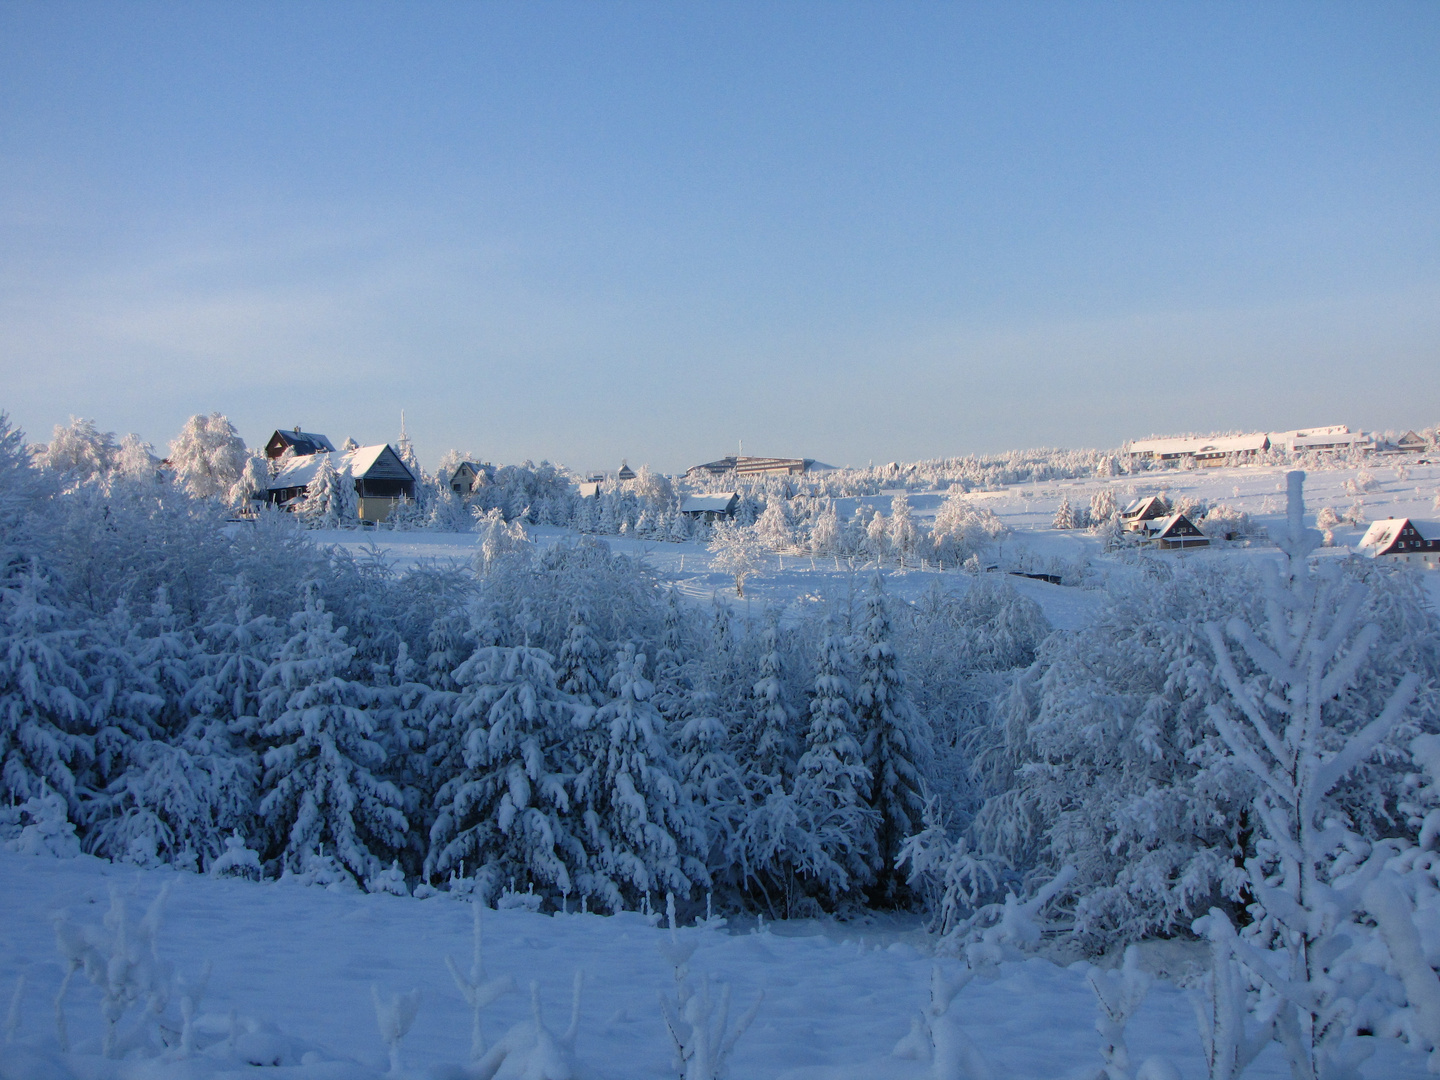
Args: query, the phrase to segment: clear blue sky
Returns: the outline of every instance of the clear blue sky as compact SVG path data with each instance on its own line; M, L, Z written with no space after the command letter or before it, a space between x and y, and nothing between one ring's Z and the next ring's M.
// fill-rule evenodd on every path
M395 438L401 410L428 466L452 445L500 462L547 457L583 468L647 462L668 471L744 448L853 464L1040 445L1107 446L1152 433L1333 423L1402 428L1440 422L1440 3L536 4L0 3L0 405L38 441L73 413L163 444L196 411L224 410L253 444L281 424L369 442Z

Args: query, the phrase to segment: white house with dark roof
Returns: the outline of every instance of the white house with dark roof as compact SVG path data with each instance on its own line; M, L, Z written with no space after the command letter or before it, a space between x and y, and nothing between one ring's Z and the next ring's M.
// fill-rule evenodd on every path
M1376 559L1429 569L1440 569L1440 540L1427 538L1409 518L1390 518L1375 521L1370 524L1359 545L1361 551Z
M267 495L267 502L287 508L304 495L308 485L319 471L322 461L330 460L339 474L352 480L357 494L358 516L361 521L380 522L385 520L402 499L414 499L416 479L393 448L386 443L372 446L360 447L347 453L313 453L298 457L283 467L271 480Z

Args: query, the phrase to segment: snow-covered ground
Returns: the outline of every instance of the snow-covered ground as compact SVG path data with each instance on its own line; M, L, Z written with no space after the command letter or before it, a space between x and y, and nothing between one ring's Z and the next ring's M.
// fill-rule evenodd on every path
M470 1047L470 1014L445 965L448 954L465 970L471 954L471 907L447 894L424 899L307 888L286 882L261 884L115 865L88 857L67 860L0 852L0 987L24 980L0 1054L3 1080L142 1078L149 1080L248 1075L333 1080L373 1076L389 1067L370 996L420 990L419 1013L400 1050L407 1075L461 1078ZM932 965L921 930L895 923L807 924L687 930L701 941L690 962L692 980L707 975L731 984L738 1014L763 990L765 1003L736 1050L730 1075L742 1079L909 1080L933 1076L926 1065L890 1055L927 1002ZM658 1080L676 1075L656 995L674 993L672 969L659 950L669 936L638 914L545 916L520 910L484 911L486 975L513 978L522 992L504 995L484 1012L489 1041L530 1018L529 983L538 983L546 1025L560 1033L568 1024L573 972L585 972L575 1057L593 1080ZM137 916L167 882L173 882L157 937L160 956L193 984L208 960L213 968L205 998L198 1061L132 1061L110 1068L98 1055L102 1024L99 992L80 974L71 983L63 1006L74 1053L58 1054L53 1003L64 974L52 918L63 909L77 925L100 924L116 887ZM1093 1077L1100 1064L1094 1002L1081 965L1065 968L1036 959L1002 964L994 979L976 978L950 1007L998 1079L1061 1080ZM1189 1080L1205 1075L1192 1010L1184 991L1158 982L1127 1029L1133 1062L1161 1054ZM1423 1060L1392 1043L1376 1040L1364 1076L1400 1080L1426 1076ZM1276 1044L1245 1074L1258 1080L1289 1075ZM242 1065L260 1050L283 1066L261 1070ZM235 1052L225 1049L232 1027L239 1033Z
M1101 540L1086 530L1055 530L1051 524L1063 499L1076 508L1088 507L1092 496L1108 487L1121 507L1137 497L1163 492L1170 500L1192 499L1236 508L1272 531L1284 521L1286 466L1250 466L1233 468L1161 471L1134 475L1009 486L999 491L970 493L967 497L995 513L1013 531L1003 544L1011 555L1029 554L1038 564L1053 558L1069 564L1089 559L1091 584L1103 583L1105 576L1132 572L1122 561L1104 555ZM1424 522L1440 521L1440 464L1418 465L1413 460L1356 468L1311 470L1306 477L1306 501L1312 515L1327 506L1344 515L1358 500L1347 488L1368 472L1375 487L1359 496L1366 521L1387 517L1409 517ZM770 555L762 571L747 583L744 604L758 613L768 604L794 605L841 596L863 584L866 568L857 561L804 555ZM616 551L641 557L691 599L734 601L734 579L711 568L711 557L701 543L677 543L610 536L602 538ZM430 561L469 564L476 542L476 534L379 531L319 531L313 539L357 551L374 544L400 569ZM1083 626L1102 600L1098 589L1055 586L1043 581L1010 577L1016 588L1038 602L1056 628L1075 629ZM938 580L954 591L968 587L967 575L952 567L941 570L927 562L920 567L888 568L890 590L912 601ZM1277 550L1263 541L1250 546L1163 554L1167 560L1272 558ZM943 492L910 493L911 513L917 521L929 523L947 496ZM1366 530L1344 522L1333 530L1335 546L1324 553L1337 557L1352 552ZM888 514L895 491L879 495L837 500L837 512L844 521L862 501ZM573 535L569 530L541 527L531 531L536 543L548 544ZM1424 575L1432 597L1440 603L1440 573Z

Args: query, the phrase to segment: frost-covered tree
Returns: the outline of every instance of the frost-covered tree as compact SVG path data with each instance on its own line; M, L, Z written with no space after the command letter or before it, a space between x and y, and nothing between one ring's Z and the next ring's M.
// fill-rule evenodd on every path
M755 523L754 529L757 539L767 548L772 551L786 551L793 545L793 528L787 515L784 500L777 498L771 498Z
M650 700L653 687L644 676L645 657L628 644L619 650L609 686L611 699L595 713L591 724L600 737L593 744L604 756L584 761L576 780L576 795L584 823L584 840L591 858L591 874L581 887L612 909L659 891L688 895L692 887L709 881L702 857L707 843L695 808L682 782L660 716Z
M107 475L115 466L118 449L114 434L100 432L92 420L72 417L69 425L57 425L54 429L51 441L37 457L37 464L49 471L68 478L72 482L79 482Z
M248 509L253 501L263 499L269 487L269 461L262 452L255 452L248 455L239 476L231 487L227 500L230 505L242 510Z
M1113 491L1108 487L1104 487L1094 493L1091 497L1089 509L1090 521L1096 525L1106 522L1118 511Z
M115 455L114 470L129 480L153 483L158 479L159 459L153 452L153 446L142 439L139 435L132 433L126 435L121 441Z
M716 520L712 527L712 537L707 546L712 556L712 564L717 571L734 576L737 596L743 597L744 582L763 566L764 548L752 529L735 521Z
M1069 530L1077 528L1075 514L1067 497L1062 497L1061 503L1057 510L1052 523L1052 527L1058 530Z
M746 756L751 769L760 776L773 778L778 784L793 774L799 754L795 713L787 698L783 669L778 612L772 611L759 641L760 655L758 678L751 687L752 713L746 725L752 734Z
M1258 920L1250 937L1279 954L1276 962L1250 951L1241 956L1253 972L1286 1000L1277 1019L1277 1037L1285 1044L1294 1076L1329 1080L1348 1071L1342 1040L1348 1035L1353 991L1329 971L1350 942L1343 923L1360 901L1355 865L1362 854L1331 797L1344 780L1373 756L1401 722L1421 683L1415 671L1402 676L1379 709L1356 709L1351 694L1382 634L1379 624L1359 625L1365 590L1330 563L1311 568L1307 556L1320 543L1318 534L1304 526L1303 471L1288 474L1287 529L1280 542L1287 559L1283 575L1271 571L1266 597L1266 619L1257 629L1239 618L1206 627L1227 696L1207 711L1227 749L1255 783L1254 813L1268 841L1245 866ZM1371 856L1372 874L1380 871L1385 852Z
M65 613L55 605L51 584L32 566L28 573L10 582L0 582L0 778L10 800L25 801L52 790L66 799L72 816L78 820L82 778L95 753L88 703L89 689L81 672L80 634L68 626Z
M890 549L902 560L912 556L918 551L921 540L921 531L911 515L908 498L903 492L893 496L892 503L891 516L888 523L888 537Z
M264 794L257 809L270 834L269 855L291 870L300 870L323 844L348 874L360 880L375 874L402 844L407 826L397 788L375 775L385 760L368 707L374 694L350 678L356 648L346 642L346 630L337 628L313 585L307 589L303 608L290 619L291 636L282 646L260 686L260 734L272 743L264 756Z
M832 895L866 887L872 879L877 856L874 814L867 807L873 779L856 736L853 689L848 676L850 664L845 638L829 625L821 640L809 710L809 722L804 749L797 766L795 792L812 819L833 825L823 853L845 873L843 878L825 883Z
M856 662L855 719L865 764L872 776L868 804L879 816L877 835L878 857L873 865L883 897L894 899L904 885L894 866L904 839L920 830L925 804L923 788L933 755L928 723L917 713L905 686L905 679L892 643L893 631L882 576L876 572L864 599L864 609L855 642Z
M815 520L810 537L810 548L813 553L819 555L839 554L842 540L841 526L833 503L827 502L826 506Z
M307 485L303 499L296 509L296 515L310 527L329 529L351 527L358 521L358 500L353 480L335 467L330 454L320 454L315 474Z
M491 893L512 880L515 886L532 886L552 899L574 893L586 862L585 850L573 833L563 754L574 724L575 704L557 687L550 654L534 647L483 647L467 663L478 670L457 673L472 691L463 696L458 719L468 726L464 739L464 772L443 784L438 796L439 813L431 830L426 875L456 870L463 859L475 869Z
M993 512L967 498L964 491L956 491L949 496L937 512L932 529L931 540L936 556L945 562L959 564L971 556L981 552L1007 534L1008 529Z
M592 615L584 605L577 604L571 613L565 639L556 657L556 676L560 688L582 706L598 707L605 699L605 652L591 629Z
M228 419L218 411L208 416L198 414L190 418L170 446L170 461L178 483L194 497L227 499L245 469L248 456L244 442Z

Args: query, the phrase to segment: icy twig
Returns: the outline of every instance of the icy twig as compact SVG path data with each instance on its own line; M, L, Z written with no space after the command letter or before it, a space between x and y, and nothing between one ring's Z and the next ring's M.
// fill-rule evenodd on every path
M509 976L486 980L482 959L482 928L481 903L472 902L473 916L473 947L472 962L468 976L462 975L453 959L447 954L446 964L458 989L472 1009L472 1030L471 1061L478 1062L485 1054L486 1050L481 1017L482 1010L505 993L515 989L514 979Z
M371 990L379 1032L388 1049L390 1066L388 1075L399 1075L401 1071L400 1058L400 1042L410 1029L418 1012L421 996L419 988L382 999L377 987L372 985Z

